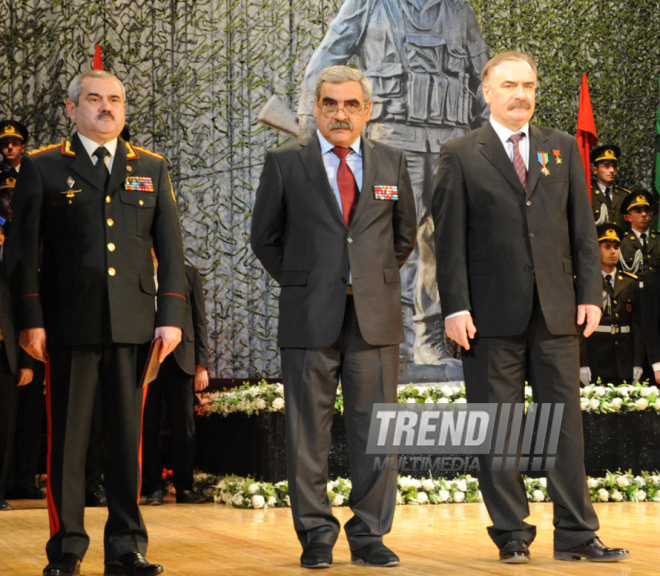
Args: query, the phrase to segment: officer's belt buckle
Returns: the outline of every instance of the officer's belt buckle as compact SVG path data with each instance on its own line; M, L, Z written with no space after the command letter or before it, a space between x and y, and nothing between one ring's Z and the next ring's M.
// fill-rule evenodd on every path
M620 331L619 325L611 325L611 334L614 335L619 333Z

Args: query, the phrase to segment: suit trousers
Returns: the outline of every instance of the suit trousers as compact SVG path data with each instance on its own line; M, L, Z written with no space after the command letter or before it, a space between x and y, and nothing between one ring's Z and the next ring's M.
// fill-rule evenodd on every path
M523 334L511 337L480 337L478 331L470 350L463 352L463 360L467 400L471 403L524 403L524 387L526 378L532 387L535 403L564 403L564 410L554 469L547 472L548 493L554 504L554 545L556 550L565 550L580 544L593 537L599 526L587 486L584 464L584 448L579 391L579 348L577 335L555 336L548 331L535 289L533 308L529 324ZM529 508L521 473L517 471L491 471L491 456L479 458L481 469L478 476L481 491L493 524L488 530L493 541L501 548L511 539L520 539L531 544L536 534L536 528L523 520L529 516Z
M165 484L162 478L163 468L160 439L163 410L164 405L172 441L172 461L173 483L178 494L185 490L191 490L193 486L193 476L195 441L195 427L193 411L193 377L187 374L180 369L173 355L171 353L162 364L157 378L149 384L144 412L143 435L143 493L149 494L158 489L164 489Z
M0 499L4 499L11 474L16 423L19 389L17 385L17 377L11 370L4 347L4 343L0 340Z
M327 493L328 457L331 446L331 432L337 386L341 379L344 402L344 419L346 428L352 489L348 503L354 515L344 526L351 550L356 550L370 543L382 540L383 535L390 531L396 504L397 471L375 469L375 457L366 452L373 403L395 403L398 372L398 345L374 346L367 343L361 335L352 295L348 296L340 337L330 347L301 349L281 348L283 381L286 406L286 457L290 499L295 529L304 550L312 543L335 544L340 530L339 523L333 515Z
M140 459L141 430L144 390L137 388L137 345L109 344L51 347L49 373L47 381L47 411L49 427L48 474L48 504L51 527L51 537L46 546L48 558L52 560L62 553L72 553L82 559L90 541L84 527L85 485L85 463L97 389L100 389L102 426L105 447L103 464L109 513L104 535L105 563L130 552L147 553L147 532L139 509Z
M41 362L34 361L34 376L32 382L19 388L14 453L13 479L10 483L16 489L23 490L35 487L35 477L39 468L45 404L44 391L45 364Z

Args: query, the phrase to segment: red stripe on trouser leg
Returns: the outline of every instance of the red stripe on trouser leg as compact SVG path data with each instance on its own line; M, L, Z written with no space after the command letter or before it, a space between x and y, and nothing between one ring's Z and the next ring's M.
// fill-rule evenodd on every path
M53 498L51 483L51 468L52 446L52 415L50 375L50 363L47 358L45 365L46 410L47 414L47 504L49 516L50 530L51 537L59 532L60 528L60 522L56 507Z
M140 499L142 480L142 463L143 435L143 431L144 411L146 403L146 399L148 391L148 384L143 385L143 394L141 415L140 430L140 440L138 456L139 471L139 475L140 481L139 480L138 499L138 505Z

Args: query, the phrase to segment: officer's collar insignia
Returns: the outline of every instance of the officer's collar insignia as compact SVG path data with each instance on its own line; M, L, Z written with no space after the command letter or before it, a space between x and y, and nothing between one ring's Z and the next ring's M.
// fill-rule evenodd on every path
M62 154L68 156L72 157L76 157L76 156L75 152L71 149L71 143L68 139L62 143Z
M136 160L140 158L139 154L131 144L127 142L125 142L125 143L127 150L127 154L126 159L129 160Z

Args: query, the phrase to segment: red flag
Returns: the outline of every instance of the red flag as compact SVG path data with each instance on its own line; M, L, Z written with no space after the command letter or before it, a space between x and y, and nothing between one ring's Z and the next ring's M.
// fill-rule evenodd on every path
M590 99L586 73L583 72L580 96L580 101L577 120L577 132L576 137L585 172L590 201L591 201L590 152L591 148L596 145L598 140L593 111Z
M93 65L93 69L96 70L103 70L103 66L101 54L101 46L99 43L96 47L94 55Z

